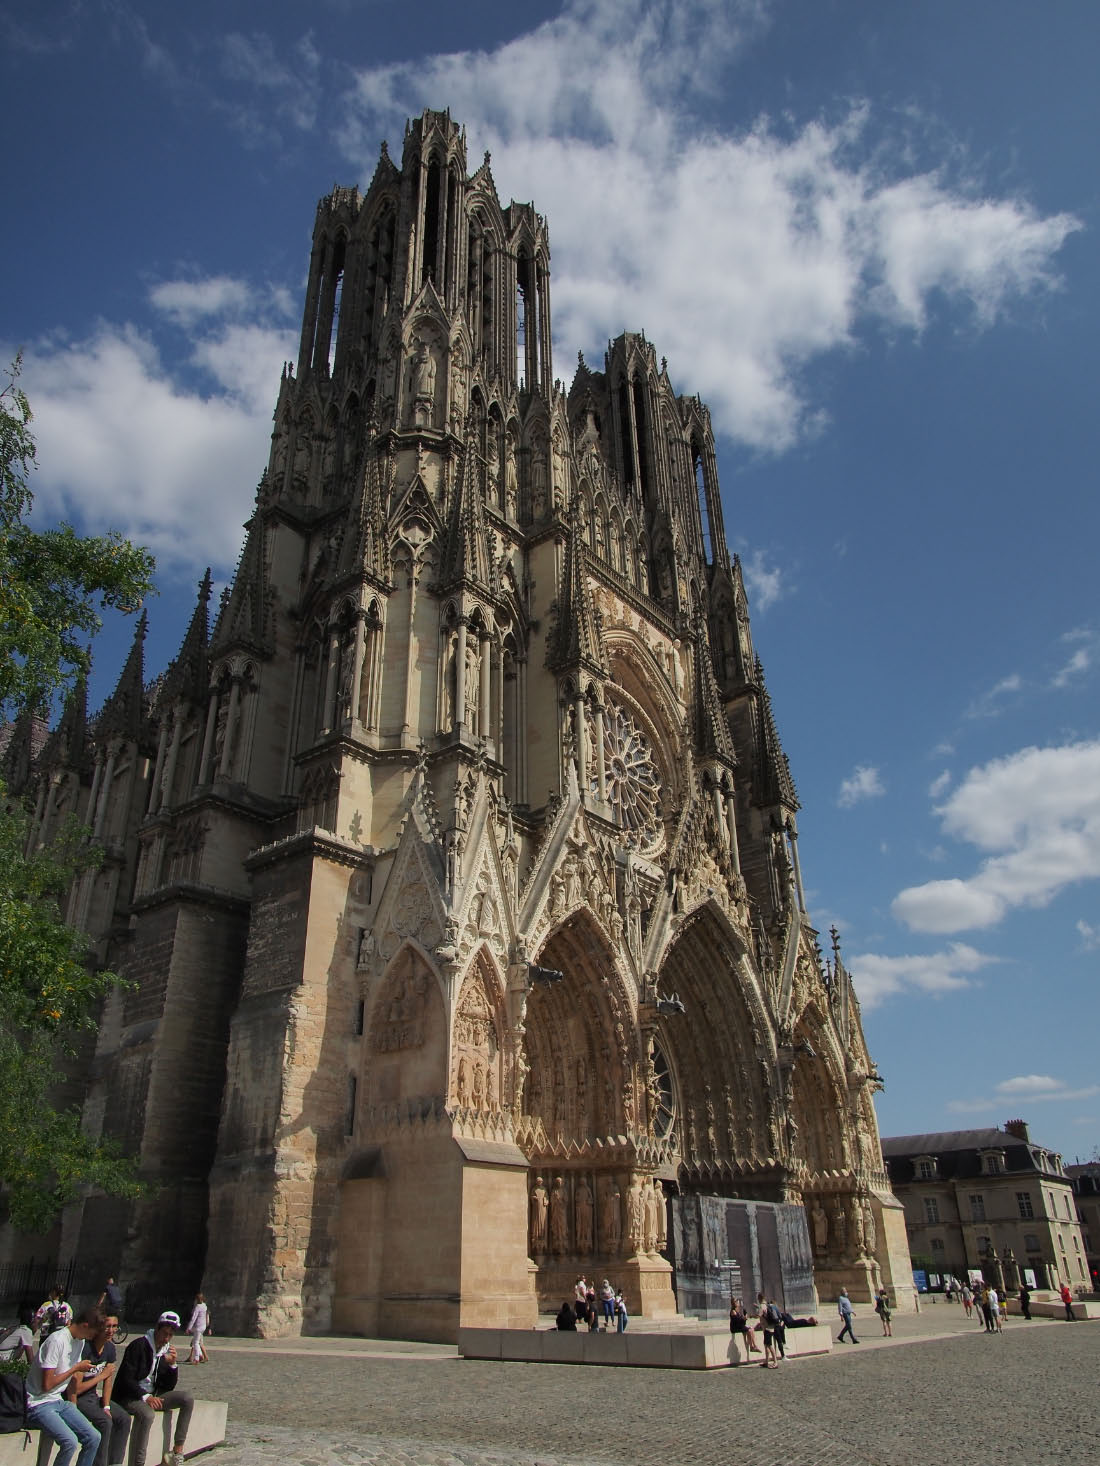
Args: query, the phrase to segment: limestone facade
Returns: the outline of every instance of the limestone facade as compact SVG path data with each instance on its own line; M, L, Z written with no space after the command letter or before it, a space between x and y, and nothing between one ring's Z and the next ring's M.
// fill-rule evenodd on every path
M333 1329L449 1340L464 1326L530 1326L539 1307L557 1307L580 1270L614 1277L635 1316L673 1313L665 1200L673 1191L804 1204L821 1295L866 1297L881 1278L905 1305L911 1294L904 1222L884 1170L872 1098L879 1083L838 947L824 958L805 906L798 856L798 802L752 638L741 568L727 548L710 415L698 398L676 395L666 363L642 335L619 336L596 371L581 359L568 392L552 373L548 224L529 204L500 205L487 158L470 174L464 133L442 112L409 123L399 165L384 146L369 190L337 189L318 206L298 361L280 382L271 446L237 571L207 633L208 578L178 659L147 688L139 635L117 691L92 724L76 698L28 773L41 834L68 808L86 819L106 852L104 867L73 890L70 912L132 985L109 1002L86 1077L85 1122L135 1149L154 1190L134 1208L93 1196L67 1216L59 1246L160 1295L205 1289L225 1330L278 1334Z

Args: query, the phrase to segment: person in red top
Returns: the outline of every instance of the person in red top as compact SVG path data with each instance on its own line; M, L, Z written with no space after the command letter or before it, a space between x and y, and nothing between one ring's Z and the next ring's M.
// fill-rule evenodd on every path
M1073 1311L1073 1296L1068 1284L1064 1283L1061 1287L1060 1292L1061 1299L1064 1305L1066 1313L1066 1317L1068 1321L1076 1321L1076 1317Z

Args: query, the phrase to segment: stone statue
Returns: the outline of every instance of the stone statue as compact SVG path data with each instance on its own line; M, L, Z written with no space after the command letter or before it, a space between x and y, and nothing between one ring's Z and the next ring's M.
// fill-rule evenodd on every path
M517 516L518 494L518 480L516 462L515 442L509 433L507 440L506 449L504 498L504 511L508 519L515 520Z
M456 1091L458 1102L461 1106L465 1107L467 1103L468 1089L468 1074L465 1056L460 1056L458 1065L456 1087Z
M836 1250L839 1255L843 1256L846 1250L847 1242L847 1219L843 1204L839 1199L834 1205L833 1229L836 1240Z
M586 1178L581 1177L575 1195L575 1236L576 1252L582 1256L591 1253L593 1246L593 1196Z
M664 1190L659 1180L655 1177L652 1184L655 1200L656 1222L656 1251L665 1252L667 1245L667 1220Z
M873 1256L876 1250L877 1238L877 1229L872 1204L869 1199L864 1201L863 1206L864 1237L865 1249L868 1255Z
M529 1206L531 1249L533 1255L543 1254L546 1250L547 1235L548 1198L543 1182L543 1177L538 1175L531 1193Z
M652 1253L656 1251L657 1243L657 1212L656 1197L652 1184L648 1183L643 1187L644 1231L643 1239L645 1251Z
M474 1067L471 1098L473 1108L478 1111L482 1108L484 1097L484 1071L482 1063L478 1061Z
M612 1179L607 1185L602 1194L601 1207L601 1237L603 1250L609 1257L614 1258L618 1256L621 1244L622 1225L620 1192Z
M644 1205L639 1181L635 1178L631 1183L628 1195L628 1240L632 1252L641 1251L644 1245Z
M414 396L418 404L425 401L434 405L437 367L426 340L420 339L417 344L417 350L414 362Z
M827 1250L829 1229L828 1218L824 1208L818 1199L813 1205L812 1220L815 1251L819 1254L824 1254Z
M549 1200L549 1229L551 1250L556 1256L564 1255L568 1249L568 1223L563 1178L560 1176L555 1178Z

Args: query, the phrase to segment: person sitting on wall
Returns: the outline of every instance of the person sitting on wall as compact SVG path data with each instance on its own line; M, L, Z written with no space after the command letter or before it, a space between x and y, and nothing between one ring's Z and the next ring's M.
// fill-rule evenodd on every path
M577 1331L577 1317L569 1300L565 1300L556 1317L556 1327L558 1331Z
M113 1337L118 1326L117 1316L103 1314L100 1326L95 1335L84 1343L83 1356L93 1367L79 1379L74 1378L74 1387L70 1393L80 1411L100 1433L100 1444L95 1460L95 1466L122 1466L131 1427L130 1415L111 1399L117 1365L117 1352Z
M18 1324L0 1340L0 1360L9 1361L25 1360L28 1365L33 1361L35 1350L33 1331L34 1310L27 1304L21 1304L18 1313Z
M128 1345L115 1381L113 1397L133 1418L128 1466L144 1466L149 1434L157 1412L177 1410L173 1448L164 1456L164 1466L182 1466L184 1446L193 1408L193 1398L190 1393L177 1388L178 1362L173 1340L175 1331L180 1328L180 1318L174 1311L165 1311L160 1315L154 1328Z
M761 1352L756 1336L754 1324L749 1321L741 1298L734 1298L731 1303L730 1314L730 1332L734 1335L743 1335L746 1339L747 1349L751 1352Z
M71 1380L87 1373L92 1367L90 1362L81 1358L84 1342L99 1332L102 1316L94 1309L89 1309L80 1318L52 1331L40 1345L36 1357L30 1364L26 1380L27 1400L27 1425L58 1443L58 1451L55 1466L69 1466L79 1445L80 1449L78 1466L92 1466L100 1444L100 1433L64 1395Z

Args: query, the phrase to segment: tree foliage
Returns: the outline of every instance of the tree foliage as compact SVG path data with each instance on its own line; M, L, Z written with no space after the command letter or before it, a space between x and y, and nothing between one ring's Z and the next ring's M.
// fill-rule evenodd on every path
M20 361L17 357L0 392L0 714L10 717L24 707L39 707L89 669L89 642L102 624L97 608L136 609L151 589L152 555L113 532L102 536L82 536L66 525L36 531L25 521L34 501L29 477L37 462L30 405L19 385Z
M119 979L95 967L86 936L63 922L59 901L78 874L98 864L99 853L78 824L66 824L45 847L31 848L29 815L0 785L0 1177L11 1222L23 1231L45 1231L62 1207L90 1184L121 1196L139 1194L133 1166L111 1143L97 1142L82 1131L79 1110L60 1108L51 1100L64 1078L66 1063L93 1034L99 1004ZM10 718L46 705L88 667L88 642L100 624L97 606L135 610L150 588L152 556L117 536L81 537L69 525L38 532L25 522L34 501L28 478L36 463L30 406L18 383L20 363L17 357L0 392L0 716Z

